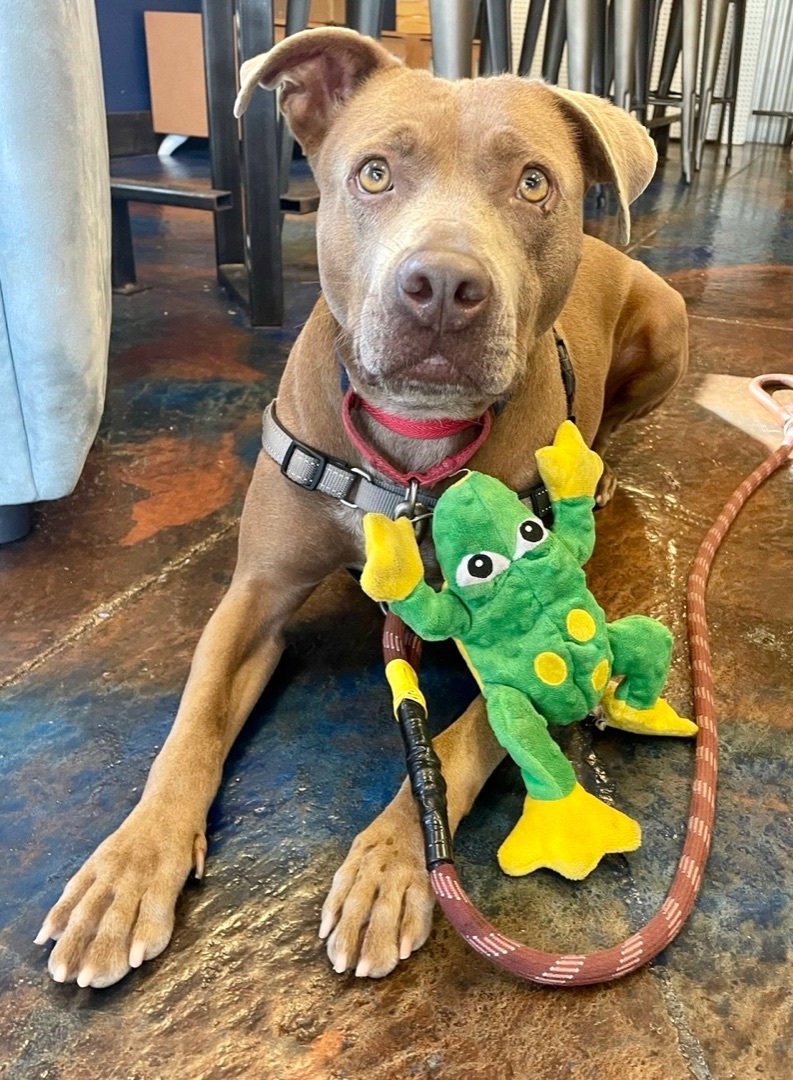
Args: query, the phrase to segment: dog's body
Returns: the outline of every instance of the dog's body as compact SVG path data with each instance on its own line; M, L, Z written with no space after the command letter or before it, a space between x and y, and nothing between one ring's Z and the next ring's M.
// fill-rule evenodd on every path
M355 466L366 467L341 426L340 360L361 396L395 414L418 417L477 417L497 399L507 402L472 465L521 490L535 480L534 451L551 440L567 409L552 326L566 341L577 375L576 416L583 435L600 453L614 427L659 405L680 378L687 359L686 319L682 299L650 271L607 245L582 235L582 199L589 182L613 180L625 209L653 175L654 153L642 129L626 114L595 99L508 77L451 84L402 67L375 43L343 30L298 34L243 68L242 109L258 83L283 85L281 105L311 160L323 195L317 230L323 293L290 355L278 395L278 420L302 441ZM360 514L324 495L304 491L286 479L264 453L258 461L241 521L238 565L231 585L200 640L174 728L153 765L141 802L69 883L36 939L59 938L49 962L55 980L107 986L164 948L172 935L175 901L189 871L204 869L206 815L218 788L225 756L279 660L283 625L322 579L339 568L363 563ZM332 884L320 930L336 970L383 976L426 940L433 906L411 794L406 788L357 840ZM436 742L448 786L450 824L454 830L502 755L478 699ZM365 415L358 421L369 440L404 472L421 471L471 437L463 434L430 444L390 433ZM599 501L609 500L614 478L607 471Z

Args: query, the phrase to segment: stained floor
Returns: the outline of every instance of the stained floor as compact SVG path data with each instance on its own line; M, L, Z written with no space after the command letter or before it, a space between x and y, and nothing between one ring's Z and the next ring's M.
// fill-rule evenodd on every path
M74 496L39 508L34 535L0 551L0 999L0 1075L7 1080L195 1080L248 1077L270 1080L411 1080L548 1080L559 1077L605 1080L784 1080L793 1059L791 786L793 775L793 482L789 469L771 481L740 520L715 570L709 597L724 754L717 831L701 899L686 930L655 964L620 983L572 992L521 985L468 951L438 914L428 945L383 982L333 974L316 935L321 901L351 839L388 802L402 775L401 750L381 676L378 613L343 576L326 584L294 622L286 657L233 752L210 822L208 874L183 893L173 942L161 957L104 992L54 984L46 973L46 951L31 942L46 910L88 853L131 809L172 720L193 647L230 577L241 501L257 451L260 411L274 393L288 349L318 290L311 221L286 224L288 318L282 330L254 332L214 286L210 222L198 212L151 209L134 219L139 277L149 290L115 300L107 408L100 434ZM681 387L660 411L620 434L612 456L622 487L600 519L590 581L611 618L640 610L667 620L679 641L669 694L677 704L691 701L683 638L683 582L698 542L730 492L775 442L775 430L744 393L747 377L769 370L793 371L793 192L790 158L777 148L743 147L729 168L714 150L690 190L672 161L634 208L634 253L683 292L691 315L692 365ZM586 783L604 786L645 828L640 852L606 860L586 882L575 885L544 871L518 882L501 877L492 857L521 803L521 783L511 765L500 768L458 833L459 866L477 902L509 932L540 946L579 951L608 944L637 926L660 904L680 851L693 763L691 746L577 729L566 746ZM427 651L425 685L439 729L469 700L473 687L452 650Z

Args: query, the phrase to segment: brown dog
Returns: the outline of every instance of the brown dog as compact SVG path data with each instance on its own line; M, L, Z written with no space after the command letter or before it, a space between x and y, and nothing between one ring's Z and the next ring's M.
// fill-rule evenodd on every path
M245 66L238 110L243 111L257 85L281 86L281 108L311 161L322 193L317 232L323 294L291 352L278 395L278 419L300 440L352 465L366 467L342 428L338 356L362 398L393 413L412 418L477 418L498 399L506 402L472 464L520 490L535 480L534 451L551 440L567 410L552 326L564 337L577 375L576 412L583 436L601 452L614 427L657 406L680 379L687 361L687 320L682 299L647 268L582 232L582 197L592 182L612 181L618 190L623 238L627 238L629 204L652 177L656 154L644 130L624 112L598 99L509 76L451 83L401 66L376 42L337 28L299 33ZM48 964L55 980L104 987L164 949L172 934L175 901L189 872L203 873L206 820L228 751L279 660L284 624L320 581L337 568L362 564L361 513L322 493L302 490L263 452L257 464L242 518L237 567L231 586L200 639L175 725L155 761L139 805L75 875L47 917L37 940L58 939ZM433 906L411 794L406 787L355 843L333 881L320 928L335 970L382 977L426 940ZM503 753L491 733L480 700L435 741L447 781L451 827L458 825ZM461 433L438 443L394 435L364 414L358 423L369 441L405 472L424 469L471 438ZM607 502L614 484L608 472L598 497Z

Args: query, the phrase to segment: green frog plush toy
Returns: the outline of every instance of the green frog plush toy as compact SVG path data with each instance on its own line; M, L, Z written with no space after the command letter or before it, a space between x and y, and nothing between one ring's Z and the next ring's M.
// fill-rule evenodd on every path
M367 559L360 584L370 597L388 604L422 639L454 639L481 689L494 735L520 768L527 792L522 816L497 853L503 871L516 877L546 866L573 880L585 877L606 853L635 850L642 840L639 823L585 791L547 727L578 721L600 705L606 725L639 734L690 736L697 725L680 717L660 696L670 668L672 635L660 622L637 614L609 623L588 588L583 569L595 546L594 493L604 465L596 453L588 449L574 423L567 421L560 426L553 444L536 452L538 468L553 503L554 525L549 531L500 480L470 471L441 495L434 512L432 534L444 584L439 592L427 585L411 522L369 513L364 519Z

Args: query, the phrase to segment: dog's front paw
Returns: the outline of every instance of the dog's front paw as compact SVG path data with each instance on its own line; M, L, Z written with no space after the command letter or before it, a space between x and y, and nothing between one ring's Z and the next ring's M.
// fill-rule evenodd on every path
M49 970L55 982L77 982L79 986L106 987L118 981L131 969L163 952L173 932L175 902L192 867L201 876L206 848L203 831L167 828L166 815L150 813L139 806L98 848L66 886L60 898L48 914L35 940L39 945L54 937L56 944L49 957Z
M353 843L346 859L335 875L323 909L319 936L327 941L327 953L335 971L341 973L353 969L357 976L383 977L424 944L430 932L434 900L425 864L418 823L411 805L401 792L392 803Z

